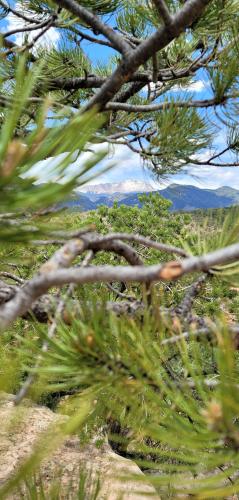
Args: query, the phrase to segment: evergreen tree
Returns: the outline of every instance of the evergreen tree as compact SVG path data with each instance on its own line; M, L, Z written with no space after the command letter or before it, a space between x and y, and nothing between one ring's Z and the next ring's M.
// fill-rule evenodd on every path
M182 2L171 0L166 3L162 0L142 1L134 0L130 2L113 0L78 2L74 0L63 0L48 2L21 0L13 7L1 0L1 11L3 19L10 20L10 29L3 23L2 36L2 75L1 106L5 107L12 101L16 71L13 64L18 54L26 53L26 72L42 63L42 68L35 82L31 98L25 107L20 126L21 133L25 134L34 121L40 100L48 96L49 113L53 113L55 122L61 120L63 110L68 116L80 110L89 109L95 106L101 111L108 111L105 122L95 140L106 141L110 144L125 144L133 151L138 152L156 174L173 171L189 163L215 165L238 165L238 133L237 129L238 103L238 5L236 0L218 1L202 0ZM219 149L215 142L222 127L225 132L225 145ZM202 100L195 99L193 89L204 88Z
M159 0L140 2L58 0L54 3L33 0L8 4L1 0L2 29L1 52L0 220L1 240L0 324L3 337L1 348L1 389L14 391L16 409L26 395L42 402L63 394L70 395L61 411L70 415L68 423L55 432L53 444L57 445L67 433L78 432L87 439L103 428L121 452L136 459L162 497L229 498L239 492L238 469L238 323L232 324L222 310L212 317L198 314L195 301L204 288L218 282L238 284L239 268L238 220L237 211L231 211L221 227L209 225L193 231L187 216L176 216L167 236L149 225L163 224L168 216L168 203L159 197L142 198L144 209L131 209L130 223L135 216L135 230L123 232L124 208L100 209L95 219L101 234L81 215L71 222L71 232L61 228L64 217L47 213L47 208L63 199L76 187L91 177L106 153L100 143L124 144L141 155L156 175L175 170L190 162L200 164L199 155L210 146L212 155L202 163L238 166L238 133L236 126L238 111L238 6L236 1L189 0L185 3ZM34 482L36 468L53 447L48 435L33 455L0 490L2 498L29 478ZM204 79L211 88L212 95L199 101L192 97L190 90L193 77ZM114 282L141 284L134 298L117 289L117 295L125 301L108 301L115 292ZM169 304L164 296L167 287L181 279L184 293L182 300ZM220 151L212 151L221 125L227 129L227 146ZM101 45L109 54L107 64L97 63L94 49ZM128 265L118 265L118 261L100 260L102 252L125 259ZM36 481L31 498L45 498L43 487ZM97 292L96 283L110 285L110 293ZM47 32L59 40L56 47L46 40ZM17 21L13 30L5 21L10 19ZM171 92L180 88L182 92L180 99ZM71 165L77 158L79 167Z

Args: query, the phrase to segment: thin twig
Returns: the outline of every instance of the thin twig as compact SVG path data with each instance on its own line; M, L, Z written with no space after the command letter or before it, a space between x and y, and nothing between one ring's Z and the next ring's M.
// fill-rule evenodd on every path
M23 26L12 30L7 32L2 36L5 38L11 36L18 33L28 32L40 29L48 25L51 20L48 19L38 24L34 24L34 26Z
M25 282L25 280L19 277L14 274L7 272L5 272L1 271L0 274L2 276L10 279L20 284L24 284Z
M181 333L182 334L172 336L163 340L162 339L161 345L176 344L174 343L180 342L183 340L187 340L191 338L196 339L194 340L199 340L205 337L205 338L212 337L213 335L213 330L209 328L201 328L203 329L194 330ZM239 329L239 325L227 325L227 329L234 335L234 340L238 343Z
M188 321L189 315L191 314L191 310L195 299L199 294L205 281L208 277L208 274L201 275L194 283L192 283L187 291L180 304L176 307L175 308L173 312L177 315L182 317L184 321Z
M131 241L145 246L151 248L161 251L165 252L179 255L183 257L189 256L188 255L185 250L177 247L154 241L151 239L140 235L128 233L112 233L105 236L99 236L98 241L99 245L105 242L113 240L122 240Z
M118 297L123 298L129 301L137 301L137 299L135 297L127 295L127 294L121 292L115 288L109 283L107 284L107 288L117 295Z
M230 99L234 99L239 96L234 94L223 95L220 101L216 98L200 100L166 102L162 102L155 104L136 105L132 104L119 102L115 102L111 101L106 104L106 109L115 111L120 110L131 112L143 112L147 113L157 111L163 111L169 109L173 107L173 109L178 108L206 108L213 107L226 104L224 103Z

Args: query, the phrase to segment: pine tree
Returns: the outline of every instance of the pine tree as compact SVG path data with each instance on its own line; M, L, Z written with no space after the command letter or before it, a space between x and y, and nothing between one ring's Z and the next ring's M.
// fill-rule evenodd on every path
M238 165L238 134L237 130L238 100L238 5L236 0L218 1L177 2L173 1L166 3L160 0L122 2L116 1L95 1L78 3L74 0L60 0L56 2L21 1L13 8L1 0L2 17L11 20L10 29L4 28L2 36L2 64L3 85L1 97L2 105L12 99L14 76L13 60L20 54L27 53L26 70L43 65L34 87L31 98L21 124L22 133L33 123L39 100L48 96L50 109L54 108L54 119L60 121L62 110L69 115L77 111L96 107L101 111L109 110L97 141L106 141L110 144L126 144L132 151L137 151L156 174L173 171L189 163L215 165ZM220 149L216 148L215 140L223 126L225 130L225 145ZM204 89L208 98L194 99L193 92L195 85ZM107 62L100 62L102 52Z
M62 218L47 209L58 204L80 184L92 177L106 153L105 144L122 144L139 153L156 176L175 171L188 163L228 166L238 166L238 5L236 1L189 0L185 3L159 0L137 2L60 0L56 2L32 0L8 4L0 0L2 20L15 20L13 30L3 21L1 35L0 152L1 172L0 182L1 242L0 323L3 339L1 354L2 366L1 389L13 388L16 407L26 395L40 401L57 393L70 395L63 410L71 416L69 422L55 437L56 444L65 434L78 431L89 439L96 429L103 428L120 451L134 457L144 470L162 497L228 498L239 493L238 468L238 325L230 323L221 310L212 318L198 313L195 301L206 287L230 283L237 285L239 272L238 215L234 209L224 221L223 227L211 222L189 235L177 226L187 219L177 218L167 241L157 241L160 231L149 236L139 214L134 211L130 215L142 228L142 235L120 229L118 217L124 222L129 213L114 207L109 214L103 207L90 221L76 219L73 231L62 231ZM50 449L44 441L42 446L0 491L2 497L31 476L33 483L36 466ZM160 223L168 217L166 202L152 196L142 200L148 225L157 216ZM166 299L167 287L180 280L185 291L184 296L170 305ZM211 97L195 100L191 92L192 87L201 77L211 91ZM114 283L137 283L136 300L127 292L114 287ZM227 145L218 151L216 141L220 126L227 132ZM108 55L107 63L96 63L95 48L101 46ZM108 284L112 293L125 300L109 301L109 292L103 293L102 283ZM101 251L117 257L117 261L101 260ZM46 39L47 34L59 40L55 46ZM201 162L200 155L209 149L211 155ZM124 258L128 265L118 265L118 260ZM23 324L28 325L27 334L23 335ZM98 233L92 222L104 230ZM179 237L172 240L173 228ZM32 498L39 493L32 488Z

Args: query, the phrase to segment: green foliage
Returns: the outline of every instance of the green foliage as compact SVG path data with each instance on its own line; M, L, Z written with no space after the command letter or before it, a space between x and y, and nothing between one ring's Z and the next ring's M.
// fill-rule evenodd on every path
M28 321L21 319L2 337L0 347L0 390L16 393L29 372L36 377L29 395L35 400L53 407L63 393L68 395L67 403L60 403L58 411L69 416L67 422L47 434L7 484L0 488L1 499L23 486L25 498L60 498L60 484L54 484L48 493L37 476L39 464L70 434L77 432L84 442L103 428L119 451L135 459L162 498L178 498L189 495L199 499L228 497L239 493L238 422L239 407L238 384L239 361L227 323L238 318L238 290L226 283L238 283L239 269L237 264L214 268L202 295L195 300L190 313L200 315L209 327L208 334L200 332L196 322L174 316L175 306L180 303L191 283L187 277L178 284L157 284L149 297L141 287L128 285L126 295L142 301L142 311L134 316L110 314L106 302L115 299L115 294L104 285L77 287L67 304L68 322L58 321L55 337L48 339L48 324L40 325L32 318ZM211 1L203 19L193 24L176 40L139 68L139 73L163 72L146 99L143 81L139 92L128 99L129 104L140 104L165 102L168 106L152 114L115 112L106 117L96 111L81 113L82 107L94 92L92 88L67 90L53 85L53 79L100 77L107 78L119 63L119 55L110 49L109 61L98 63L81 40L81 30L97 39L98 33L64 9L58 13L56 30L62 35L59 47L37 47L6 53L0 64L1 75L0 112L0 212L1 272L14 270L22 279L29 279L54 252L54 246L25 246L37 236L54 234L55 228L78 229L91 222L104 234L110 231L139 233L161 242L176 245L182 243L190 255L200 254L238 242L238 210L229 210L227 217L213 213L206 222L199 220L201 215L170 214L170 203L157 194L139 196L142 208L113 205L87 214L62 213L39 218L34 212L62 201L75 188L93 176L92 170L104 158L105 153L88 153L109 134L126 133L141 149L141 155L156 175L175 171L212 143L217 129L208 126L208 114L188 106L193 97L188 91L192 80L192 67L199 50L213 53L206 63L206 69L215 103L224 105L224 95L231 93L236 99L238 88L238 6L235 0ZM93 0L80 3L111 22L132 37L144 38L163 25L157 11L149 1L123 1ZM48 0L24 0L19 3L22 11L41 20L56 13L56 5ZM228 148L238 154L238 103L235 99L223 119L228 128ZM174 256L133 244L146 264L170 261ZM119 256L100 254L95 257L95 263L118 264ZM170 92L181 86L183 107L177 107L178 101ZM85 479L80 478L78 498L86 498ZM169 0L170 13L177 11L182 2ZM131 133L148 131L142 141ZM9 7L1 5L0 16L6 15ZM185 67L187 76L182 79L177 76ZM74 300L79 301L79 315L74 310ZM49 342L49 349L41 351L44 340ZM98 486L96 481L93 499L97 498ZM131 84L126 81L123 90L129 90ZM186 328L188 335L180 335Z
M189 234L189 238L181 242L187 251L195 255L206 253L237 243L239 239L239 214L238 207L232 207L229 211L226 216L223 210L218 212L216 222L213 210L205 219L202 225L198 227L197 232ZM228 281L232 284L238 284L239 272L238 262L233 262L235 263L214 267L211 272L224 280Z
M208 71L211 79L211 83L213 91L216 96L220 103L220 101L225 93L236 92L237 85L238 81L238 63L236 55L231 54L227 54L222 57L219 64L217 68ZM230 64L228 64L228 59L231 55Z
M104 137L108 134L125 131L129 140L131 131L149 130L136 149L143 159L147 161L156 175L174 171L193 161L197 153L214 144L218 131L217 127L208 127L207 108L201 107L199 113L194 107L190 107L190 100L197 101L197 95L188 92L196 74L205 84L205 89L211 86L212 94L205 97L214 98L219 107L220 113L213 109L214 118L209 121L225 128L230 136L230 127L237 124L238 106L238 6L236 0L215 0L211 1L204 14L197 22L193 23L178 37L139 68L139 73L148 74L150 81L149 88L150 96L143 84L126 100L130 104L171 103L169 109L151 113L126 112L122 111L112 113L101 133ZM17 4L23 13L40 21L57 16L54 28L60 38L56 48L52 43L35 44L33 51L31 46L25 61L28 70L38 67L43 58L46 62L32 94L37 98L44 98L47 92L54 101L55 122L61 121L67 110L68 116L73 110L79 110L98 89L87 85L79 88L59 85L55 88L53 82L57 77L67 81L71 78L96 76L107 79L120 62L120 54L113 48L105 36L65 9L58 9L56 14L55 4L50 0L22 0ZM164 25L153 2L146 0L119 1L115 0L84 0L81 5L97 15L117 33L122 32L133 44L145 38ZM3 94L8 96L18 76L11 53L1 60L1 73L4 79ZM182 7L183 2L169 0L167 5L172 16ZM96 61L94 48L97 43L103 43L104 61ZM181 89L180 101L185 102L185 108L177 109L177 102L172 91L177 91ZM7 16L8 10L7 5L3 3L0 14ZM26 128L26 116L19 126L19 131ZM124 82L124 90L131 89L131 83ZM229 101L223 97L229 94L234 98ZM30 113L30 124L36 120ZM31 103L31 109L36 107ZM232 154L234 149L230 146Z
M165 199L157 193L155 194L152 193L148 195L139 195L139 201L142 207L132 206L134 207L124 205L118 206L116 201L112 208L103 206L91 214L87 220L95 223L98 230L104 233L111 231L118 232L131 232L145 236L150 236L157 241L170 243L176 245L178 238L181 234L182 238L186 235L188 225L191 219L189 214L169 214L169 209L172 203ZM158 252L152 249L141 249L144 253L144 257L148 263L155 263L161 258L167 259L167 255Z
M47 127L46 122L48 114L52 107L52 103L47 97L39 102L34 112L36 116L35 124L26 127L26 133L21 133L21 120L28 112L28 104L33 88L36 84L44 67L45 61L36 69L27 72L25 67L26 57L21 57L17 65L16 76L16 81L11 94L12 103L6 106L3 111L0 141L0 163L1 167L0 187L1 239L20 240L33 237L40 234L43 228L32 227L23 216L25 212L31 213L38 209L42 209L63 199L71 193L73 188L85 182L90 178L89 172L104 158L106 151L91 154L81 162L80 166L70 170L69 166L76 161L88 146L90 140L103 122L103 117L98 115L93 111L83 114L76 114L65 123L56 123L54 127ZM54 161L44 164L44 160L53 156L55 157ZM12 216L6 216L9 211Z
M43 77L43 82L46 77L51 78L54 71L54 77L57 78L63 77L67 71L68 77L78 77L86 75L84 72L89 72L91 69L91 65L89 60L86 56L81 48L77 47L71 50L70 53L66 46L62 45L62 47L54 48L50 51L42 49L42 57L44 57L46 66Z
M69 395L65 403L60 402L59 411L70 416L69 424L53 439L53 448L69 433L77 431L83 441L91 439L97 429L104 428L117 451L135 459L162 498L176 498L183 494L189 494L201 498L224 498L239 491L238 476L238 407L237 386L239 363L238 354L231 345L230 334L225 325L225 318L219 314L223 299L225 308L233 315L238 301L232 291L216 277L208 284L203 297L196 302L194 310L201 315L216 319L216 324L211 326L210 339L206 337L195 340L196 328L192 325L188 341L183 337L172 343L164 341L181 332L181 325L160 312L164 303L181 301L180 287L188 284L183 282L169 289L156 288L151 307L138 317L116 316L106 310L106 302L110 295L105 292L97 293L97 287L89 286L83 291L80 286L74 295L82 301L80 318L75 318L71 301L68 305L70 325L59 323L56 336L50 341L49 350L44 355L39 368L34 368L34 361L40 353L42 342L47 339L47 326L39 326L35 321L23 327L22 321L7 336L1 345L1 361L4 371L0 381L1 390L18 390L27 372L38 375L30 396L39 402L53 405L62 393ZM198 215L169 214L170 203L158 195L140 196L143 207L100 207L98 211L87 214L68 213L55 215L56 220L61 217L67 227L74 229L93 221L102 232L123 230L131 232L134 220L135 231L159 240L176 244L175 238L187 231L190 235L190 249L194 245L196 251L203 250L197 244L200 231L208 241L208 249L236 241L237 237L234 209L227 211L223 233L219 234L219 221L225 220L225 213L213 212L207 223L199 229ZM38 489L33 475L40 461L50 450L44 441L8 487L8 492L26 480L29 494L44 494ZM54 248L46 248L34 256L36 270L41 261L48 259ZM143 257L152 263L166 257L150 248ZM110 257L99 256L97 262L111 262Z
M74 319L70 327L61 324L56 338L50 341L50 350L45 354L40 372L41 382L50 391L69 391L75 393L73 398L68 398L65 410L75 422L79 412L91 396L94 401L94 408L88 408L87 431L89 437L89 425L96 426L114 420L127 430L125 435L110 435L127 453L137 459L140 466L147 470L148 477L165 498L176 497L187 492L202 498L223 498L227 495L238 492L239 486L237 477L231 483L227 478L235 475L238 469L238 399L237 395L238 357L231 345L230 336L222 322L218 322L216 329L211 333L215 343L214 348L203 342L199 344L192 339L188 342L183 338L172 344L164 344L164 340L172 335L172 324L159 315L157 301L151 311L147 311L141 320L118 317L105 313L103 308L91 311L86 307L81 320ZM34 345L33 340L23 343L26 354ZM212 355L213 363L209 362ZM81 428L84 433L84 424Z
M95 478L90 477L89 473L82 471L79 474L79 483L78 488L75 488L75 494L73 498L71 487L63 488L60 480L58 479L52 482L51 486L46 488L43 478L36 476L31 477L26 479L21 486L18 491L20 498L24 498L27 500L48 500L46 499L56 500L64 496L65 500L84 500L90 496L90 500L96 500L99 496L99 481Z
M175 109L173 105L174 101L171 101L172 106L167 110L165 110L155 116L157 127L157 133L151 141L151 146L148 153L155 159L158 154L160 157L160 164L158 167L158 173L161 175L166 172L173 172L177 166L183 163L187 163L190 156L208 145L211 138L209 128L196 110L180 109ZM154 167L156 174L157 169Z

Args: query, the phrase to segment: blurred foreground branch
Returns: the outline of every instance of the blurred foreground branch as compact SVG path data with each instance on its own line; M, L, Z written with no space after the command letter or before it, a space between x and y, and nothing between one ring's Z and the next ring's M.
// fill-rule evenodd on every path
M71 240L58 250L54 254L47 262L42 265L38 274L28 281L20 288L10 290L8 300L0 306L0 322L2 330L7 327L17 318L24 315L40 297L44 296L52 287L60 288L67 284L79 284L103 282L108 283L116 281L147 283L176 280L186 274L197 272L217 272L218 266L235 262L239 259L239 244L235 244L219 250L200 256L190 256L183 259L147 266L143 262L134 248L118 239L120 234L101 236L96 233L84 234L81 238ZM124 257L131 266L102 266L70 267L76 258L91 249L94 253L100 251L109 251ZM128 239L143 242L144 238L128 235ZM168 247L168 251L175 252L175 247ZM189 300L189 308L191 303Z

